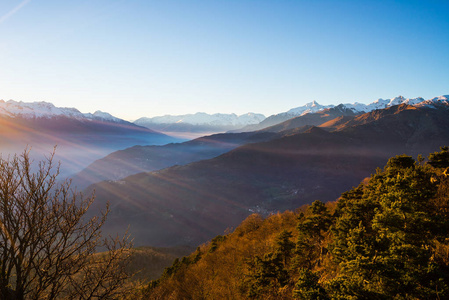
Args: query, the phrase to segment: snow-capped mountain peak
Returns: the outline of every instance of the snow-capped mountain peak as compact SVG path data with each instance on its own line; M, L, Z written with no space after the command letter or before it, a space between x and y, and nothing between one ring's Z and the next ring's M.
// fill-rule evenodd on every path
M215 114L208 114L203 112L199 112L194 114L178 115L170 115L160 116L149 118L144 117L139 119L134 122L135 124L145 126L142 124L168 124L181 123L195 125L225 126L243 126L251 124L256 124L262 121L266 117L260 114L248 113L238 116L234 113L230 114L223 114L219 113Z
M433 108L444 106L449 107L449 95L442 95L442 96L431 98L433 99L426 100L416 104L414 105L418 106L424 106L428 107Z
M436 103L447 102L449 101L449 95L441 95L443 96L435 97L433 98L428 100L428 101Z
M94 114L89 113L85 113L84 116L89 119L93 119L105 121L116 122L121 122L124 120L115 117L110 114L106 112L103 112L99 110L98 110L93 113Z
M341 104L346 108L351 110L355 113L364 113L372 111L378 109L382 109L393 106L403 104L413 105L417 105L421 103L424 105L432 105L436 103L448 103L448 95L433 98L427 101L421 97L413 98L406 98L402 96L398 96L391 99L384 99L380 98L373 102L369 104L365 104L357 102ZM315 113L321 111L325 109L336 107L336 105L320 105L317 101L312 101L302 106L291 109L286 112L278 114L281 116L299 116L304 115L310 113Z
M291 109L283 114L298 116L303 115L309 113L314 113L325 109L334 107L334 105L329 105L325 106L321 105L317 102L314 99L314 101L307 103L303 106Z
M390 101L389 105L391 106L398 105L405 102L406 100L407 99L402 96L397 96L399 97L396 97L390 100Z
M10 117L14 117L19 116L29 118L36 118L58 116L65 116L78 118L82 118L83 114L78 110L74 108L59 107L55 107L52 103L46 102L32 102L30 103L26 102L10 100L6 101L0 100L0 115L5 115Z
M19 117L26 118L42 118L65 117L81 120L97 120L113 122L126 122L105 112L97 111L94 113L81 113L77 108L57 107L51 103L42 101L40 102L26 102L10 100L6 101L0 99L0 115L1 115L13 118Z
M421 103L426 102L422 97L412 98L406 98L402 96L400 96L390 99L379 99L369 104L364 104L356 102L352 104L349 103L343 104L348 108L357 113L369 112L378 109L382 109L393 106L403 104L413 105L417 105ZM441 96L439 98L443 99L445 97Z

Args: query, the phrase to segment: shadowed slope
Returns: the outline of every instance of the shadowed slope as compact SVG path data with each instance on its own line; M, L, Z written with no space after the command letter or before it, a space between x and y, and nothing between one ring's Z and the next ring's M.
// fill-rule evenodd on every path
M384 116L376 118L377 111L364 117L373 120L362 125L348 127L336 132L330 132L314 127L305 132L261 143L256 143L240 147L216 158L181 166L177 166L151 173L136 174L118 182L104 182L91 186L89 190L96 189L98 204L110 199L112 207L108 228L111 232L117 231L131 224L131 231L137 244L172 245L188 243L195 245L223 232L226 228L234 226L252 212L266 213L279 210L292 209L317 199L328 200L335 199L344 191L356 185L379 165L384 165L389 157L403 153L414 155L435 151L439 145L449 143L449 114L447 108L438 110L425 108L411 109L401 109L386 111Z
M138 144L147 145L147 144L160 145L179 140L168 136L133 124L125 121L115 122L104 120L78 119L65 116L45 117L32 118L0 116L0 150L3 155L14 153L21 153L26 146L32 147L35 154L48 154L57 145L56 161L61 160L64 175L77 172L96 159L104 156L111 152Z
M346 117L351 118L357 115L352 110L345 107L345 106L341 104L335 107L327 109L314 113L310 113L297 117L290 119L279 124L268 127L260 130L260 131L265 132L279 132L301 127L306 126L318 126L324 123L339 117Z
M312 126L316 126L339 116L355 116L351 109L347 109L342 105L315 113L311 113L291 119L283 123L254 132L234 133L217 134L203 137L187 142L180 144L173 144L162 146L138 146L113 153L104 158L96 161L74 177L74 183L78 186L82 188L86 187L90 184L105 180L118 180L127 176L134 174L162 169L175 165L182 165L200 160L213 158L244 144L270 140L274 138L303 132L307 130Z
M217 134L196 139L188 142L173 144L169 144L162 146L136 146L115 152L103 158L96 161L79 173L73 178L74 184L80 188L84 188L93 183L105 180L118 180L131 175L143 172L148 172L165 168L175 165L183 165L200 160L213 158L246 143L256 142L268 140L273 138L277 135L273 133L240 133L238 134Z

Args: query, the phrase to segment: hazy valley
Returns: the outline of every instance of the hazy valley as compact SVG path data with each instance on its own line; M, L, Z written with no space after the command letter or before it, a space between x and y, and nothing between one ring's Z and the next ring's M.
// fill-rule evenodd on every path
M449 299L449 17L449 1L350 0L346 1L181 1L101 1L1 0L0 11L0 300L183 300L187 299L284 300L432 300Z
M411 106L404 104L353 116L349 120L346 116L338 117L332 122L327 121L318 127L301 127L294 130L289 129L283 134L270 134L265 141L246 144L214 158L168 168L148 173L141 173L118 180L106 181L90 186L88 191L96 190L98 204L110 200L113 207L110 219L111 233L121 228L131 220L131 230L145 245L151 242L159 246L200 243L239 224L244 218L254 212L264 215L295 208L318 199L336 199L343 192L358 184L364 178L372 174L376 167L384 165L389 157L404 153L415 157L419 154L431 152L448 143L449 133L444 128L449 125L447 120L448 108L446 99L431 106ZM149 229L143 224L153 224Z
M231 239L256 218L254 222L263 227L262 219L267 217L267 222L288 222L284 225L269 225L291 230L294 223L292 212L317 200L325 202L337 200L345 192L365 181L392 157L403 153L412 157L437 151L441 145L449 145L449 103L447 95L427 100L398 98L374 102L365 106L344 104L324 107L315 102L290 111L288 119L284 120L286 113L265 118L258 124L246 125L225 133L218 133L185 141L113 117L106 113L82 114L75 109L60 109L48 103L31 103L3 102L3 112L1 116L2 155L23 151L27 144L37 160L56 144L56 159L62 162L64 176L74 170L78 171L73 177L71 184L86 195L95 194L95 200L85 216L92 217L98 215L109 204L107 221L102 226L102 235L123 235L127 229L136 248L132 250L128 268L133 271L139 271L131 282L143 281L146 288L139 292L145 297L169 292L173 280L184 282L176 275L179 269L189 272L206 253L212 253L225 239L219 236L224 234ZM166 269L160 281L146 285L150 280L155 280L174 258L190 254L181 264L177 259L171 268ZM256 252L260 255L271 248L259 246ZM277 228L270 236L269 245L280 232ZM11 107L23 107L17 114ZM254 131L247 131L251 126L260 128ZM293 293L291 283L287 293ZM193 130L186 124L185 131ZM279 217L279 212L287 212Z
M57 108L53 104L44 102L25 103L10 100L6 102L0 102L0 146L3 156L23 152L26 147L33 148L31 154L38 160L50 154L57 145L55 161L61 161L62 176L70 176L79 171L94 161L114 151L137 145L160 145L181 140L171 137L114 117L108 114L99 111L93 114L83 114L74 108Z
M72 177L73 185L89 194L95 191L96 196L95 207L102 208L110 201L111 211L104 229L109 234L121 232L129 226L137 246L195 246L237 225L251 213L256 212L263 215L296 208L318 199L334 200L344 191L356 185L392 156L404 153L415 157L419 154L434 151L449 141L447 95L425 101L421 98L409 99L399 97L389 100L378 100L369 105L349 104L322 106L313 102L281 114L262 119L260 124L271 125L256 131L219 133L176 144L176 139L113 117L106 113L82 114L75 109L60 109L48 103L25 104L10 101L3 103L2 125L3 130L2 149L21 151L27 144L33 148L32 153L51 149L52 145L58 145L56 158L69 170L84 169ZM290 119L276 122L271 121L287 114ZM172 117L173 122L179 125L178 117ZM17 109L21 105L26 109Z

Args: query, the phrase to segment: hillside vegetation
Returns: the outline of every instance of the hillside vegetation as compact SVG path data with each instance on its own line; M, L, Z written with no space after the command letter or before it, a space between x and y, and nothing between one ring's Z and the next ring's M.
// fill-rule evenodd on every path
M442 147L440 152L430 154L426 163L421 155L416 161L410 156L402 155L391 158L383 169L379 169L358 186L346 192L335 202L324 203L316 201L297 210L272 215L264 219L258 214L251 215L232 232L215 238L200 247L191 255L175 261L171 267L167 268L161 278L150 283L142 292L143 299L376 299L449 299L449 147Z
M229 227L236 227L253 212L266 216L277 211L293 210L305 204L310 204L315 200L332 201L370 175L377 167L385 165L390 157L404 153L415 157L420 153L430 153L449 142L449 110L449 106L435 108L400 105L362 115L351 121L341 119L331 125L334 131L322 127L296 128L291 134L277 133L277 138L254 142L254 138L262 139L274 133L250 134L232 135L226 134L193 142L193 149L207 141L208 146L239 142L251 142L214 158L171 167L149 173L140 173L115 181L104 181L86 188L85 195L95 191L96 201L93 208L105 206L108 201L112 210L104 227L104 233L113 234L124 231L128 226L137 246L149 245L163 247L181 245L197 246L224 232ZM107 165L110 171L114 163L110 160ZM181 148L185 150L186 143Z
M147 283L160 277L166 267L170 266L176 258L181 257L192 252L195 248L184 246L180 246L176 247L169 247L165 248L159 247L140 247L132 248L127 266L126 267L129 274L133 274L129 281Z

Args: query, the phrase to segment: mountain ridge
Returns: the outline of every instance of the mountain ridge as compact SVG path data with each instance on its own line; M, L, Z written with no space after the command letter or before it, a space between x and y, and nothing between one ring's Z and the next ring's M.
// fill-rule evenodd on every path
M94 161L114 151L137 145L158 145L183 141L169 136L112 116L110 114L99 111L92 113L83 114L75 108L59 108L48 102L34 102L30 103L18 102L11 100L7 102L0 100L0 150L2 155L10 155L23 152L25 148L32 148L33 159L39 160L42 155L49 155L57 145L55 161L62 161L61 174L68 176L81 170Z
M0 100L0 116L4 116L14 118L20 117L23 118L44 118L48 119L56 117L62 117L73 118L81 121L84 120L95 120L130 124L132 123L116 117L115 117L108 113L98 110L93 113L81 113L78 109L71 107L57 107L52 103L43 101L37 102L28 102L9 100L8 101Z
M117 180L136 173L153 171L177 164L182 165L196 161L213 158L246 143L265 141L284 135L296 134L307 130L312 126L318 126L329 131L333 131L348 125L352 120L361 115L355 113L344 105L340 105L311 113L306 113L300 116L289 119L281 123L258 131L237 133L232 132L207 136L183 143L174 145L133 147L129 149L125 149L96 161L74 177L76 182L82 187L103 180ZM441 105L448 102L444 95L424 102L420 106ZM372 115L377 114L375 109ZM360 120L354 122L360 124Z
M239 223L252 212L267 214L294 208L318 199L336 199L342 192L355 186L372 172L377 166L385 164L389 157L404 153L414 156L435 151L442 145L449 143L449 132L444 128L449 128L449 110L445 106L435 109L427 106L417 107L405 105L388 108L378 119L379 111L369 113L357 123L349 124L341 130L328 131L324 128L311 127L302 132L258 143L246 144L212 159L195 162L182 166L176 166L149 173L139 173L115 182L102 182L91 186L86 190L87 194L95 189L99 205L108 199L117 210L111 210L112 225L107 225L112 232L131 222L131 231L141 244L170 245L178 243L198 244Z
M360 114L401 104L418 105L428 105L432 106L436 103L447 102L449 98L449 95L443 95L426 100L422 97L412 98L407 98L400 96L390 99L384 99L380 98L369 104L365 104L356 102L352 103L343 103L336 105L321 105L315 101L310 102L302 106L288 110L289 111L269 116L259 124L249 125L233 132L243 132L260 130L269 127L276 125L288 120L296 117L318 112L328 109L339 107L350 110L355 114Z
M152 117L151 118L145 117L140 118L133 122L136 124L158 124L181 123L186 123L194 125L201 125L222 126L229 125L238 126L242 126L259 122L265 118L264 114L248 113L242 115L217 113L215 114L209 114L202 112L198 112L194 114L176 115L168 115Z
M255 126L263 126L268 127L274 125L291 118L321 111L337 107L351 110L356 114L369 112L377 109L381 109L401 104L418 105L432 105L443 102L448 101L449 95L443 95L426 100L422 97L412 98L407 98L400 96L389 99L384 99L380 98L368 104L358 103L359 102L324 105L321 105L316 101L309 102L302 106L297 107L284 112L266 117L262 114L252 113L247 113L242 115L217 113L211 114L200 112L194 114L176 115L168 115L152 117L141 117L133 122L129 122L113 116L109 113L98 110L93 113L81 113L77 108L63 107L57 107L52 103L43 101L37 102L28 102L9 100L8 101L0 100L0 115L11 117L38 118L49 118L57 116L65 116L75 118L81 120L97 120L121 123L130 123L152 129L150 125L154 126L171 125L177 124L182 125L186 124L198 126L207 126L221 128L225 128L226 126L237 127L247 126L241 130L252 129L252 132L256 130Z

